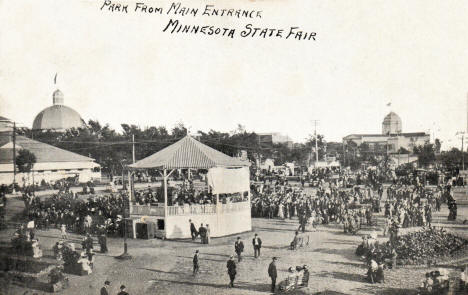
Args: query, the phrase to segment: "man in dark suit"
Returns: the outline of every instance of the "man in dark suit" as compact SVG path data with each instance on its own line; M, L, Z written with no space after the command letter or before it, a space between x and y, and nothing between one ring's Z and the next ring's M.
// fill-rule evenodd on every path
M199 271L199 250L196 250L193 258L193 275L195 276Z
M254 250L254 257L256 258L260 256L260 250L262 245L262 241L261 240L256 233L252 241L253 246Z
M201 243L204 244L208 243L206 241L206 237L207 231L206 227L202 226L204 225L202 223L198 231L201 239Z
M229 287L234 287L234 282L236 274L236 265L232 255L231 254L229 261L228 259L227 264L228 274L230 278L230 282Z
M109 293L107 288L108 288L109 285L110 287L110 282L106 280L103 287L102 287L100 291L100 295L108 295Z
M242 256L241 255L244 249L244 245L241 239L241 237L238 237L236 242L235 243L235 251L237 255L238 259L238 262L241 262L242 258Z
M271 292L274 293L275 291L276 282L277 274L276 263L277 257L273 257L272 261L269 266L268 270L268 274L271 279Z
M191 220L190 218L189 220L190 224L190 228L192 240L195 240L198 235L198 233L194 224Z

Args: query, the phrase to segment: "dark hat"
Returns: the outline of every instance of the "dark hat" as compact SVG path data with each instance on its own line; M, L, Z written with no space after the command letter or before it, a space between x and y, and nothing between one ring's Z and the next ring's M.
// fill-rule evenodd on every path
M122 290L126 288L125 285L121 285L120 288L120 290Z
M110 285L110 281L107 280L103 283L106 285Z
M271 259L276 260L278 259L278 257L274 257Z
M237 239L241 239L241 237L237 237Z

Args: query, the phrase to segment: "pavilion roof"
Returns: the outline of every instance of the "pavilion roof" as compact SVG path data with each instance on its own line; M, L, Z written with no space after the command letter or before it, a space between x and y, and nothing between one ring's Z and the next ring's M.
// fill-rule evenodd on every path
M244 161L231 157L208 146L200 142L189 136L186 137L154 154L136 162L136 163L129 165L130 168L137 169L148 169L152 168L165 169L183 169L187 168L200 169L207 169L215 167L237 167L250 166L249 162Z
M16 150L26 149L33 153L36 157L37 163L72 162L92 162L94 159L47 144L21 136L16 136ZM0 135L0 164L6 164L13 163L13 143L10 135Z

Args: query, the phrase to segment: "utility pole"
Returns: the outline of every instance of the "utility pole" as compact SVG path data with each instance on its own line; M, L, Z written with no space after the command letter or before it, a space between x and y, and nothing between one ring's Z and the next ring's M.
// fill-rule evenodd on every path
M129 221L132 222L130 218L129 220L130 214L130 208L131 196L126 195L127 197L124 201L124 205L122 214L123 218L124 232L124 250L123 254L119 255L114 258L125 260L133 258L132 257L128 252L127 235L129 223ZM126 164L126 159L123 159L120 163L122 167L122 179L123 187L121 188L125 189L124 172L124 171L126 167L125 162ZM129 187L130 193L131 194L132 194L131 187L130 178L128 179L129 183Z
M134 134L132 134L132 158L134 164L135 162L135 143Z
M317 132L316 128L317 130L317 120L314 120L314 124L315 128L314 132L315 138L315 150L316 158L316 162L318 162L318 145Z
M315 161L317 164L318 160L318 147L317 130L317 123L320 121L318 120L312 120L313 123L314 121L314 130L315 146Z
M462 170L466 170L464 168L464 133L462 133L462 145L461 149L462 153Z
M13 170L14 174L13 181L13 191L15 190L16 176L16 122L13 122L13 132L12 136L13 146Z
M346 167L346 155L345 148L345 144L344 140L342 145L343 149L343 166Z
M398 151L398 157L397 164L398 162L397 167L399 167L400 163L400 148Z
M460 135L462 136L461 138L461 142L462 146L461 144L462 161L462 170L466 170L464 168L464 138L465 132L459 131L461 132L457 132L456 135Z

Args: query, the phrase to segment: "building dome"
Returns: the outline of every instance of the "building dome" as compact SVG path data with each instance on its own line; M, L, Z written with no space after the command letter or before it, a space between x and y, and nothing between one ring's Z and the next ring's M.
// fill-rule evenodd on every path
M64 96L62 92L57 89L53 94L53 105L45 109L38 114L35 118L33 124L33 129L52 129L61 131L72 128L76 128L84 126L85 124L78 112L77 112L71 108L64 105Z
M395 113L394 112L390 112L390 113L386 115L383 121L382 126L382 134L386 135L391 134L397 134L402 132L402 121L400 117Z

